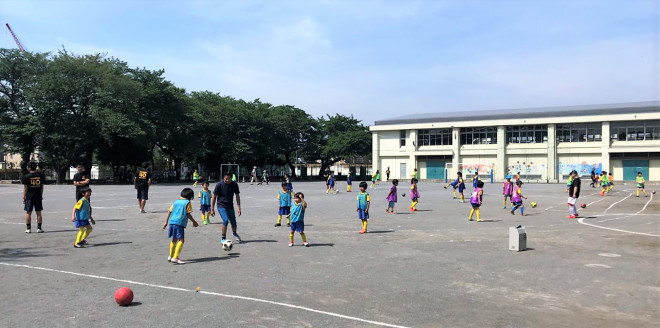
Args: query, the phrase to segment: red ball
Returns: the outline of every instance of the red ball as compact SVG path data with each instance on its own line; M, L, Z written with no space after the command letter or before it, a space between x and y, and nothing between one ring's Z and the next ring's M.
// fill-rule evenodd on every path
M584 203L582 203L581 206L581 208L585 208L588 206Z
M115 300L118 305L123 306L129 306L132 301L134 297L134 295L131 289L127 287L120 287L115 293Z

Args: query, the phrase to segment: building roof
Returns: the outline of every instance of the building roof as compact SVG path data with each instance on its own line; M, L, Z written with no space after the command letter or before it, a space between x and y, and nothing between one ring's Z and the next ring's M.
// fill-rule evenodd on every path
M587 114L599 115L655 112L660 114L660 101L648 101L646 102L640 102L605 104L555 107L527 108L511 109L489 110L471 110L456 112L434 113L414 114L383 120L375 121L374 125L412 124L419 123L468 121L487 120L508 119L515 118L520 119L543 118L572 115L583 115Z

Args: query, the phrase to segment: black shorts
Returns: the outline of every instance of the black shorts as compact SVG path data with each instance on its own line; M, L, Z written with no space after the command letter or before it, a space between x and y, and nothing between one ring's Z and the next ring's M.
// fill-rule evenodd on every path
M33 200L29 199L26 199L24 205L24 210L29 213L30 212L35 211L39 212L43 210L42 201L41 199L36 200L38 199Z
M137 199L144 200L148 200L148 194L149 188L147 187L145 188L137 188Z

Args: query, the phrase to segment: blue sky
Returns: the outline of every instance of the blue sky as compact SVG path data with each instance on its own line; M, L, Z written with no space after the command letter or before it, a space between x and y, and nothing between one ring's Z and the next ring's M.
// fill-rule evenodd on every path
M126 61L129 65L157 69L163 68L168 79L189 91L207 90L247 100L259 99L275 105L294 105L316 117L326 114L354 115L366 124L382 119L417 113L575 105L654 100L660 99L660 57L659 52L660 0L530 1L526 0L470 1L335 1L331 0L263 1L58 1L0 0L0 22L10 24L28 51L56 51L62 47L77 54L102 52ZM3 25L0 47L13 48L15 44Z

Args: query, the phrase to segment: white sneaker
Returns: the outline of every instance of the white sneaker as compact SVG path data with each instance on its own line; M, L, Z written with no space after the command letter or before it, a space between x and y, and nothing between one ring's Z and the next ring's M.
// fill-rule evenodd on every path
M167 261L170 262L172 261L172 257L169 257L169 255Z
M37 231L37 233L43 233L44 231L42 229L38 228Z
M139 213L148 213L143 209L139 211L141 212Z
M187 263L179 259L172 259L171 262L177 264L184 264Z
M309 243L308 242L304 242L303 245L305 247L309 247Z
M31 229L27 229L26 228L25 233L31 233Z
M239 235L235 233L232 235L235 237L235 241L238 243L242 243L240 242L242 241Z
M293 245L293 243L289 243L288 246L288 247L292 247Z

